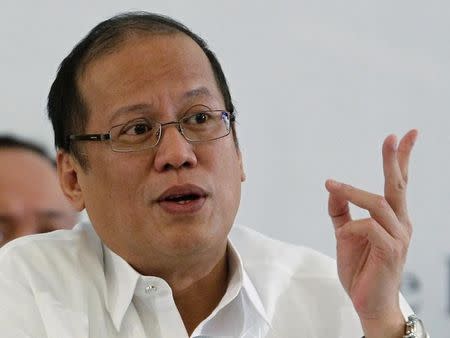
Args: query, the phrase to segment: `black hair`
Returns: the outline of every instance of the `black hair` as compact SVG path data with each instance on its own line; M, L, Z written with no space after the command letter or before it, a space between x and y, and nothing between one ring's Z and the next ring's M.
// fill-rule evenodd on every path
M53 167L56 167L56 163L54 159L47 153L43 146L35 142L34 142L8 134L0 134L0 151L5 150L16 149L29 151L40 156L51 163Z

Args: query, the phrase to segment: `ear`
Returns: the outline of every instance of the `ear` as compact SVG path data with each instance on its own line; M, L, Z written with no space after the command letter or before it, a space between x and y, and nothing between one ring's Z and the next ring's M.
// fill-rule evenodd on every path
M74 208L78 211L82 211L85 207L83 195L79 182L79 174L81 173L82 169L73 157L73 156L64 151L59 150L57 154L57 167L58 175L62 191Z
M244 182L246 180L246 176L243 164L242 155L242 154L239 148L237 151L238 153L238 158L239 164L241 175L241 182Z

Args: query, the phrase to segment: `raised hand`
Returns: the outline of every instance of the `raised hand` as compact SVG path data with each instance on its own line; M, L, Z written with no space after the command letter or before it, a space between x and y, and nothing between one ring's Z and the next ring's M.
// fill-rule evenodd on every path
M404 322L399 303L399 293L402 273L412 232L412 225L407 212L406 193L408 178L408 165L411 152L417 136L417 130L411 130L401 140L397 147L397 138L393 135L388 136L383 143L383 166L385 181L384 196L373 194L342 183L331 180L326 181L326 187L329 192L329 214L334 225L337 244L337 262L340 281L349 295L360 318L366 337L402 337ZM371 218L353 220L349 210L349 202L368 211Z

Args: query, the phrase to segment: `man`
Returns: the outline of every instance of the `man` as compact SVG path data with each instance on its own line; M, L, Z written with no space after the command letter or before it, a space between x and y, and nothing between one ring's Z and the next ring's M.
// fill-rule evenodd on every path
M48 232L59 229L70 229L76 222L76 213L62 193L58 180L54 160L49 157L42 148L35 144L12 136L0 135L0 246L16 238L27 235Z
M330 213L336 228L340 285L333 261L311 250L274 241L246 228L232 227L239 204L241 183L245 178L236 134L234 109L224 75L216 58L203 41L185 27L169 18L147 13L130 13L109 19L95 27L74 49L62 63L49 94L48 111L54 128L59 177L65 193L77 210L86 209L92 225L83 225L70 232L54 234L19 242L0 255L0 299L3 309L0 316L6 322L1 328L12 336L55 337L315 337L402 337L405 331L405 318L410 309L399 297L400 278L412 228L406 211L405 194L408 160L416 135L415 130L408 133L397 146L394 136L387 137L383 147L386 182L386 199L330 180L327 184L330 195ZM369 210L372 218L352 221L348 211L349 201ZM32 265L27 263L28 257L37 257Z

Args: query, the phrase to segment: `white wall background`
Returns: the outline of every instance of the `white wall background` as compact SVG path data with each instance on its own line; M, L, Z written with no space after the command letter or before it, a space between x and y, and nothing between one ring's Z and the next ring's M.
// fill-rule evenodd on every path
M122 11L142 9L166 14L179 19L206 39L217 53L227 74L239 113L240 137L246 163L247 176L238 221L289 242L311 246L333 256L335 243L326 209L327 196L323 186L326 178L332 177L381 194L383 185L380 149L383 137L392 132L400 134L415 126L421 132L412 160L409 193L410 211L415 223L415 231L406 268L420 284L410 283L405 293L424 319L433 337L449 337L450 323L449 303L450 267L449 221L450 217L450 94L450 2L441 0L357 1L308 0L286 1L126 1L17 1L1 0L0 5L0 132L15 132L39 140L50 148L52 144L52 132L45 115L46 96L59 64L73 46L98 22Z

